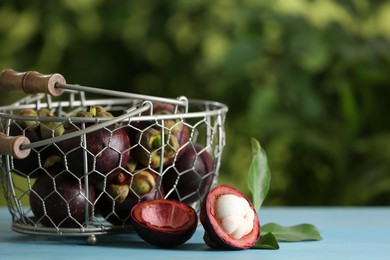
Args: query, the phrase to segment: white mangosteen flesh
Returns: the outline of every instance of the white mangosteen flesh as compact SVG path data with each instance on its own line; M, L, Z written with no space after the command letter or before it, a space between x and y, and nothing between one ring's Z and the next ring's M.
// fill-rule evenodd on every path
M220 224L222 229L234 239L239 239L251 232L253 228L255 214L253 210L246 199L232 194L225 194L227 195L222 195L217 199L214 210L218 221Z

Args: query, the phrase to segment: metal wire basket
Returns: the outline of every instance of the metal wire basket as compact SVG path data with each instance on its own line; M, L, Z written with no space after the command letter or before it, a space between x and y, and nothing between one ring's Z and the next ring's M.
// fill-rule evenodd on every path
M2 157L0 163L2 188L12 219L12 230L27 234L51 235L87 236L90 243L94 243L97 235L126 232L131 231L130 208L139 201L160 198L179 200L197 209L203 196L216 183L225 141L224 122L228 110L225 105L214 101L188 100L185 96L174 99L135 94L70 84L59 74L44 75L36 72L16 72L12 70L3 70L0 75L0 89L11 90L22 90L29 95L15 103L0 107L0 153Z

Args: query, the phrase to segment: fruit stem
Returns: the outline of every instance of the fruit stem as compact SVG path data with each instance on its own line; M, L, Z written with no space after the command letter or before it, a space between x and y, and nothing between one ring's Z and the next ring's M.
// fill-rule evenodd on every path
M96 115L97 110L95 105L91 105L89 109L90 114L91 112L92 117L95 117Z
M156 149L160 147L161 147L162 144L161 135L158 135L154 136L152 143L153 148L157 148Z

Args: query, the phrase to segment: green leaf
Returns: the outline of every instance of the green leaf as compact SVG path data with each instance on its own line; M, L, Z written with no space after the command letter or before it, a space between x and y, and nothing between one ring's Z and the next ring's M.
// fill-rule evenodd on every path
M255 244L250 248L253 249L271 249L276 250L280 248L277 240L273 234L271 233L273 232L269 232L265 233L263 231L261 235Z
M247 183L248 187L252 194L252 201L257 212L260 208L269 190L270 182L271 178L271 174L270 170L268 166L267 157L265 152L258 141L254 138L251 138L252 152L252 161L248 171Z
M310 224L302 224L291 226L282 226L278 224L274 223L267 223L261 227L262 232L272 232L278 241L291 242L308 241L312 241L321 240L322 238L319 231L314 225Z

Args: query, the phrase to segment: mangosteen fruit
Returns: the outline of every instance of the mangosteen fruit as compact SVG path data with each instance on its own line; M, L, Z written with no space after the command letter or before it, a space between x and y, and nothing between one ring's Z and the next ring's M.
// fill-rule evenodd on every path
M136 146L134 156L143 166L153 168L158 168L162 164L166 166L172 163L180 147L179 143L175 136L171 136L169 139L167 135L163 137L160 130L150 128L139 134L139 139L140 141L138 146ZM165 141L163 146L162 141L164 137Z
M46 108L42 108L37 112L40 117L45 117L50 118L46 121L41 121L40 124L40 132L42 139L48 139L53 137L62 135L64 132L64 127L62 123L63 122L52 121L48 120L52 117L55 117L54 113L48 109Z
M83 136L79 136L62 141L57 144L63 156L65 168L76 176L81 177L85 174L84 157L85 155L87 162L87 172L92 181L97 181L97 179L102 179L108 174L126 166L128 160L130 155L130 141L125 129L114 125L113 125L85 134L85 141ZM69 124L65 129L64 134L78 131L82 128L81 124ZM77 115L87 117L89 113L80 113ZM86 124L87 127L93 124Z
M200 212L200 220L205 230L204 239L205 242L209 247L217 249L244 249L252 247L258 239L261 231L258 216L251 202L238 190L231 186L222 184L217 186L210 190L204 200L203 200Z
M131 209L138 203L142 201L152 200L164 197L163 190L156 185L157 181L157 175L149 170L138 170L131 174L125 171L108 175L106 181L100 181L95 184L96 190L102 194L96 204L102 215L107 221L114 225L119 226L117 225L131 224L130 213Z
M201 200L207 193L211 187L215 175L214 172L214 161L212 157L201 144L194 144L193 146L189 145L180 158L175 161L174 165L165 172L162 179L162 185L169 199L179 200L187 204L190 204Z
M176 110L174 105L168 103L158 102L153 102L153 114L171 114L180 113L180 111L174 111ZM146 111L145 113L147 113Z
M65 169L65 167L60 167L60 162L62 161L61 152L56 144L51 143L47 145L39 148L40 158L42 168L44 169L52 175ZM43 109L38 110L38 116L48 118L45 120L41 120L39 127L41 139L49 139L55 137L60 136L65 132L64 122L58 121L50 121L50 118L56 117L53 112L46 108L41 108ZM66 121L65 117L63 120Z
M196 211L191 207L185 204L175 200L157 199L159 200L153 200L141 202L134 206L131 211L131 217L133 228L140 237L148 243L158 247L170 248L183 244L192 237L197 227L198 219Z
M184 151L184 146L188 143L189 139L190 132L188 126L183 119L177 118L171 119L164 120L163 124L159 125L155 125L155 129L160 129L160 131L164 133L165 136L170 137L175 137L179 146L182 149L178 153L177 157L180 157L182 152ZM181 111L175 111L175 106L167 104L159 103L154 103L153 110L154 115L171 115L175 114L179 115Z
M107 118L107 117L112 118L113 116L113 114L107 111L101 106L95 106L96 112L96 117L100 117Z
M105 179L102 179L98 181L94 182L94 186L97 192L101 192L105 193L104 196L107 196L117 204L121 204L127 197L130 191L129 185L130 181L131 175L124 171L116 171L107 175Z
M154 101L152 105L153 107L152 111L148 110L142 113L141 115L143 116L147 116L151 114L153 115L170 114L174 114L181 113L181 112L175 109L175 106L167 103L155 102ZM154 119L150 121L134 121L130 123L132 127L128 128L131 141L135 141L137 133L157 123Z
M17 120L17 123L26 130L30 132L39 128L39 122L33 119L38 116L38 112L34 109L23 109L17 112L18 115L26 117L31 117L31 119L27 120Z
M68 174L60 174L54 177L49 175L43 175L38 178L32 187L29 197L31 209L36 219L36 223L40 223L45 226L49 227L68 228L82 228L87 220L92 217L94 204L96 197L95 191L92 185L90 184L87 191L83 181Z
M184 120L177 117L178 118L164 120L163 123L155 121L146 121L132 122L128 129L128 133L133 144L138 144L135 148L135 157L144 167L157 168L161 165L167 166L173 162L175 158L181 157L189 141L190 131ZM157 102L153 104L153 115L169 115L178 114L181 112L176 110L174 105ZM163 156L160 155L163 151ZM148 112L144 112L145 115Z
M156 183L157 175L148 170L141 170L136 173L132 178L130 189L136 194L140 197L141 197L147 194L151 191L156 187Z

